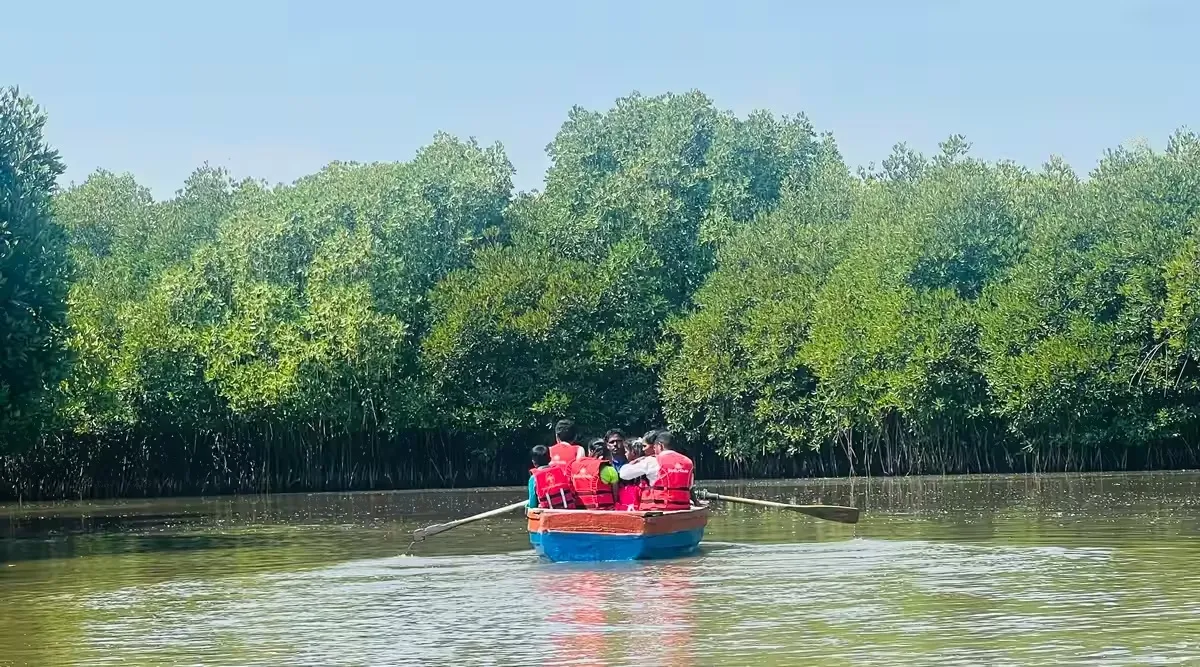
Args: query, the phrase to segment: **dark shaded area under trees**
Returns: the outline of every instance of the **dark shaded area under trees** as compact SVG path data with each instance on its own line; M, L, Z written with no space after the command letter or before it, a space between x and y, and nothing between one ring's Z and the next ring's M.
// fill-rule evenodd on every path
M1200 139L1178 132L1163 153L1139 147L1114 149L1085 180L1055 159L1039 170L973 159L963 138L951 136L931 158L898 146L880 169L849 170L829 135L818 134L804 117L733 116L699 93L624 97L604 114L575 108L548 149L552 162L543 193L514 193L504 150L439 135L408 163L335 164L285 187L231 179L219 169L199 168L173 199L158 202L130 176L101 171L62 192L53 185L63 166L42 138L42 111L11 88L0 95L0 311L0 496L25 498L483 485L522 483L529 444L547 441L553 420L567 414L594 433L616 425L636 432L663 422L678 430L704 476L894 474L1160 468L1196 465L1200 386Z

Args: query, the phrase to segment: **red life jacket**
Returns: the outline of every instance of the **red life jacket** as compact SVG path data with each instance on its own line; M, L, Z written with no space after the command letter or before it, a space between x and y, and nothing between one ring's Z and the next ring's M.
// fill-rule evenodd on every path
M640 507L642 491L648 487L648 480L644 477L639 477L633 480L621 480L620 483L618 503L620 511L640 511ZM643 456L626 462L625 466L632 464L643 459Z
M665 450L657 455L659 470L658 478L642 491L640 509L644 511L673 511L690 509L690 490L693 485L693 463L688 457L671 450Z
M540 508L570 509L578 509L578 502L572 488L570 471L567 466L553 464L540 468L530 470L534 480L535 490Z
M607 462L594 457L585 457L576 460L571 466L571 477L572 485L579 502L588 509L612 510L615 503L611 484L604 483L600 478L600 471L604 465L611 465Z
M642 487L647 485L643 477L640 482L634 481L622 481L619 490L619 495L616 508L620 511L638 511L640 507L640 496Z
M551 465L560 464L569 465L576 461L579 456L580 449L577 445L569 443L559 442L549 448L549 454L551 458Z

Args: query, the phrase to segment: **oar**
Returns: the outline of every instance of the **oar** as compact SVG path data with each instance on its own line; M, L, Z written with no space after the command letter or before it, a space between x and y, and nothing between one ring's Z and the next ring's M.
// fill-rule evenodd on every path
M413 542L421 541L428 537L450 530L459 526L510 512L527 506L528 501L524 500L513 504L461 519L440 524L436 524L413 531Z
M699 490L696 497L706 500L715 500L782 509L793 510L817 518L841 523L854 524L858 522L860 511L857 507L851 507L824 505L797 505L717 494Z

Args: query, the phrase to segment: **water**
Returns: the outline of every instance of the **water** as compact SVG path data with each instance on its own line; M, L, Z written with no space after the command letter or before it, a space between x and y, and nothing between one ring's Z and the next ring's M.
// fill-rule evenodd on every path
M519 514L437 535L403 556L412 529L503 505L520 498L520 490L313 495L0 506L0 665L798 665L1051 665L1200 664L1200 473L1017 476L818 481L708 486L711 490L776 500L859 505L866 513L855 528L779 511L739 506L720 509L711 520L701 556L651 564L548 564L532 556Z

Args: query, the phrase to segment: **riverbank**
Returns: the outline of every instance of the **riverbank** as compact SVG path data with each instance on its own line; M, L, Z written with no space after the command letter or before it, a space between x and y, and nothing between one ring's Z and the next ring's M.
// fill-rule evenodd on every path
M265 441L250 445L196 440L153 445L134 440L113 442L90 440L48 441L22 456L0 456L0 500L29 500L179 497L207 495L470 488L525 484L528 474L527 447L514 445L490 451L428 437L416 443L439 442L426 450L411 440L400 443L374 441L319 443L298 453ZM935 453L914 448L922 456L889 458L883 450L853 451L831 447L794 456L771 455L745 462L731 461L706 448L684 444L683 451L694 459L698 477L717 480L751 479L903 477L917 475L994 474L1074 472L1127 472L1200 468L1200 452L1189 449L1147 449L1136 447L1091 450L1074 449L1026 452L997 449Z

